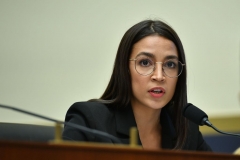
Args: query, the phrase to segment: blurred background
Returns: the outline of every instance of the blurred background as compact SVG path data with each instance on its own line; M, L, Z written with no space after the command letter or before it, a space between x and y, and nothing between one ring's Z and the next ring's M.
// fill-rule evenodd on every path
M206 112L217 127L226 131L240 132L240 29L240 0L179 0L104 0L99 1L91 0L87 1L79 0L38 0L34 1L28 0L17 1L13 0L0 0L0 104L13 106L60 120L64 120L65 114L70 105L76 102L100 97L108 83L119 43L125 31L138 22L147 19L160 19L172 26L180 36L186 52L188 75L188 100ZM44 120L0 108L0 122L5 122L39 124L50 124ZM202 127L203 134L212 134L213 130Z

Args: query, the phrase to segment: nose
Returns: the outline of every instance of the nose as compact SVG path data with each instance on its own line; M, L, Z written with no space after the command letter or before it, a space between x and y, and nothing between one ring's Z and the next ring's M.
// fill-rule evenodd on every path
M155 66L151 79L154 81L164 81L165 79L164 73L162 67L162 62L156 62Z

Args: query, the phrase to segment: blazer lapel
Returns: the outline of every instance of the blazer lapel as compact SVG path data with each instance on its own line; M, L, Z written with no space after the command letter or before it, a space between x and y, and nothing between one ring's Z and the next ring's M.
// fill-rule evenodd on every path
M176 141L177 136L176 135L176 131L174 126L172 122L172 120L169 115L169 114L165 108L163 108L161 112L160 120L162 128L162 140L161 138L162 144L162 148L170 149L174 148Z
M126 106L128 107L122 108L118 108L115 110L116 128L117 133L123 138L120 138L123 143L128 144L129 144L130 135L130 131L131 127L136 127L136 123L133 112L131 105ZM138 135L138 140L140 146L141 144L139 137Z

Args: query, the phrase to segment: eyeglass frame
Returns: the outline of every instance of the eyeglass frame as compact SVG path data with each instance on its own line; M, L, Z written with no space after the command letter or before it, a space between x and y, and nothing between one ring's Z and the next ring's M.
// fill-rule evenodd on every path
M147 76L151 74L155 71L156 67L155 63L156 64L162 64L166 61L162 62L155 62L154 65L152 72L151 72L148 74L144 75L140 73L139 72L136 68L136 60L139 58L135 58L133 59L129 59L129 61L135 61L135 69L137 72L139 74L143 76ZM180 76L183 70L183 67L186 65L182 63L178 60L178 62L182 65L182 69L180 73L175 77L171 77L165 73L164 68L163 70L163 65L162 68L163 72L167 77L172 78L176 78ZM165 61L171 60L169 59Z

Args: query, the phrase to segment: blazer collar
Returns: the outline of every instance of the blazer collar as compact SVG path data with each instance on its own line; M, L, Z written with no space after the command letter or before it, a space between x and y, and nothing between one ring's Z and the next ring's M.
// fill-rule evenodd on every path
M116 109L115 117L116 119L117 132L121 134L123 134L129 136L130 128L132 127L136 127L136 123L133 112L131 105L128 105L128 106L124 108L120 108Z

